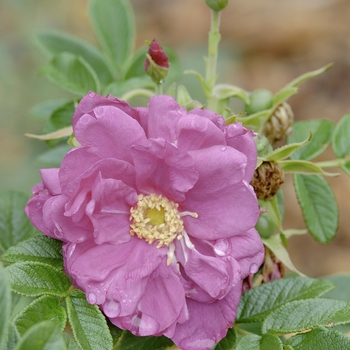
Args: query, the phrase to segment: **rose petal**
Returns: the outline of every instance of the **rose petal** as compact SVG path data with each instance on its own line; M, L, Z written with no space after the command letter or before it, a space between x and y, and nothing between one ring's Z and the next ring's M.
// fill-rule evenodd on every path
M189 299L187 301L188 310L190 317L188 321L181 324L177 324L174 336L172 338L176 345L182 349L191 350L209 350L213 348L215 344L225 337L228 329L232 327L240 298L242 289L242 285L241 282L234 286L225 298L209 304L199 302Z
M83 146L88 146L95 152L102 157L107 158L115 158L131 162L130 151L130 146L137 144L146 144L146 137L144 132L139 123L124 112L116 107L110 106L100 106L94 108L94 113L96 117L86 114L80 117L74 128L74 133L79 143Z
M139 146L132 149L133 160L137 176L137 188L143 193L148 194L153 193L165 195L169 199L176 202L180 202L185 198L184 193L193 187L198 178L198 173L195 171L192 158L185 152L181 152L173 145L163 140L150 140L148 147L143 147Z
M234 148L243 153L247 156L247 164L244 179L248 182L250 182L254 174L255 168L256 167L257 151L255 143L254 138L255 133L242 127L241 123L235 123L227 126L226 131L226 140L228 145Z
M184 107L180 107L177 101L173 97L165 95L159 95L151 97L149 104L148 123L148 138L158 138L160 137L167 141L172 142L176 139L176 124L181 117L186 114L186 110Z
M51 195L57 195L62 193L61 187L60 185L58 173L59 173L59 168L48 168L46 169L41 169L40 172L41 177L43 181L44 187L49 191Z
M182 150L197 150L203 148L207 148L216 145L221 145L225 146L226 142L224 134L210 119L194 114L188 114L181 118L176 125L178 137L177 138L177 146Z

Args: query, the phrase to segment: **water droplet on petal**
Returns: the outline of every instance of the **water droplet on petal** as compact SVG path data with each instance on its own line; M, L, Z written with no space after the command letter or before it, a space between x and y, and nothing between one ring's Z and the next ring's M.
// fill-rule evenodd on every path
M95 304L97 300L97 297L95 293L93 292L89 292L87 296L88 302L91 304Z
M95 93L92 91L91 90L88 94L88 96L92 98L95 97Z
M221 151L223 151L223 152L227 150L227 147L223 146L222 148L221 146Z
M36 205L37 208L39 209L43 207L42 203L41 202L37 202Z
M104 313L109 317L116 317L119 315L120 311L120 306L119 302L112 300L111 300L104 304L103 309Z
M257 272L258 270L259 269L257 264L253 263L252 265L251 263L250 269L250 273L253 274Z

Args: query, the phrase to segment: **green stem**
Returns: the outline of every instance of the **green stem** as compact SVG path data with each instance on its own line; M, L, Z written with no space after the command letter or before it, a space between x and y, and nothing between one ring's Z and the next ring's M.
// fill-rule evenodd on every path
M348 159L335 159L335 160L319 162L315 162L314 164L322 168L339 167L344 164L345 164L346 161L348 161Z
M217 67L218 47L221 37L219 30L220 24L220 20L221 12L212 10L211 13L211 28L209 33L208 44L208 56L206 62L206 74L205 78L206 86L207 108L215 110L216 104L216 100L213 96L213 89L215 85L217 77Z
M159 84L156 84L155 92L157 96L158 95L163 94L163 84L161 83L157 83Z
M153 96L154 94L155 93L151 91L146 89L134 89L124 94L121 98L123 100L128 101L133 98L139 96L143 96L149 98ZM156 89L156 93L158 93L157 91L157 87Z

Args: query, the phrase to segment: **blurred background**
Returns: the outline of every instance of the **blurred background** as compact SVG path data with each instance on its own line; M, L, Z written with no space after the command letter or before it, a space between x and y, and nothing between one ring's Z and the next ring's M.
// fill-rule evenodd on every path
M350 0L230 0L228 6L222 13L219 71L219 82L235 84L249 91L259 88L265 88L275 92L297 76L333 62L333 69L303 84L299 93L289 100L297 120L307 120L313 118L327 118L336 122L346 113L350 112ZM96 40L88 16L88 0L62 0L58 1L36 0L0 0L0 190L17 189L29 193L32 186L39 182L39 165L34 158L48 147L44 143L24 137L24 133L41 133L43 124L30 118L30 110L34 105L47 99L70 96L55 87L37 73L46 60L35 44L35 34L51 30L61 30L96 44ZM203 0L131 0L135 13L138 32L136 47L142 46L145 40L156 38L160 43L174 47L184 69L194 68L204 71L203 57L206 53L207 34L209 29L210 13ZM340 212L340 224L337 237L329 245L323 246L307 235L292 238L288 249L297 268L312 277L350 271L350 179L342 172L340 177L328 179L338 200ZM284 186L287 216L284 223L284 228L305 228L294 192L291 177L287 176ZM180 79L190 90L194 98L202 99L199 85L193 77L187 76ZM325 160L333 157L332 151L327 151L319 160Z

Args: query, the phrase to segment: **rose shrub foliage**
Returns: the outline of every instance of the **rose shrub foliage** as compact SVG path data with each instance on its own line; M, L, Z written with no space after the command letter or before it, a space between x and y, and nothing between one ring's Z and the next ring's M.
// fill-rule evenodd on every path
M254 228L259 216L259 208L255 193L249 184L255 169L257 155L253 132L246 129L239 123L227 125L222 117L207 109L195 109L188 111L169 96L159 95L151 98L148 107L133 108L123 101L111 96L103 97L90 91L80 102L73 117L74 136L81 145L67 153L60 168L41 169L42 182L33 188L33 196L27 204L26 212L33 224L46 235L62 241L66 274L71 275L74 285L85 292L89 303L99 305L107 317L118 327L129 330L136 335L164 335L170 338L182 349L208 349L225 336L228 328L232 327L242 291L242 281L249 275L256 272L263 261L264 251L260 237Z

